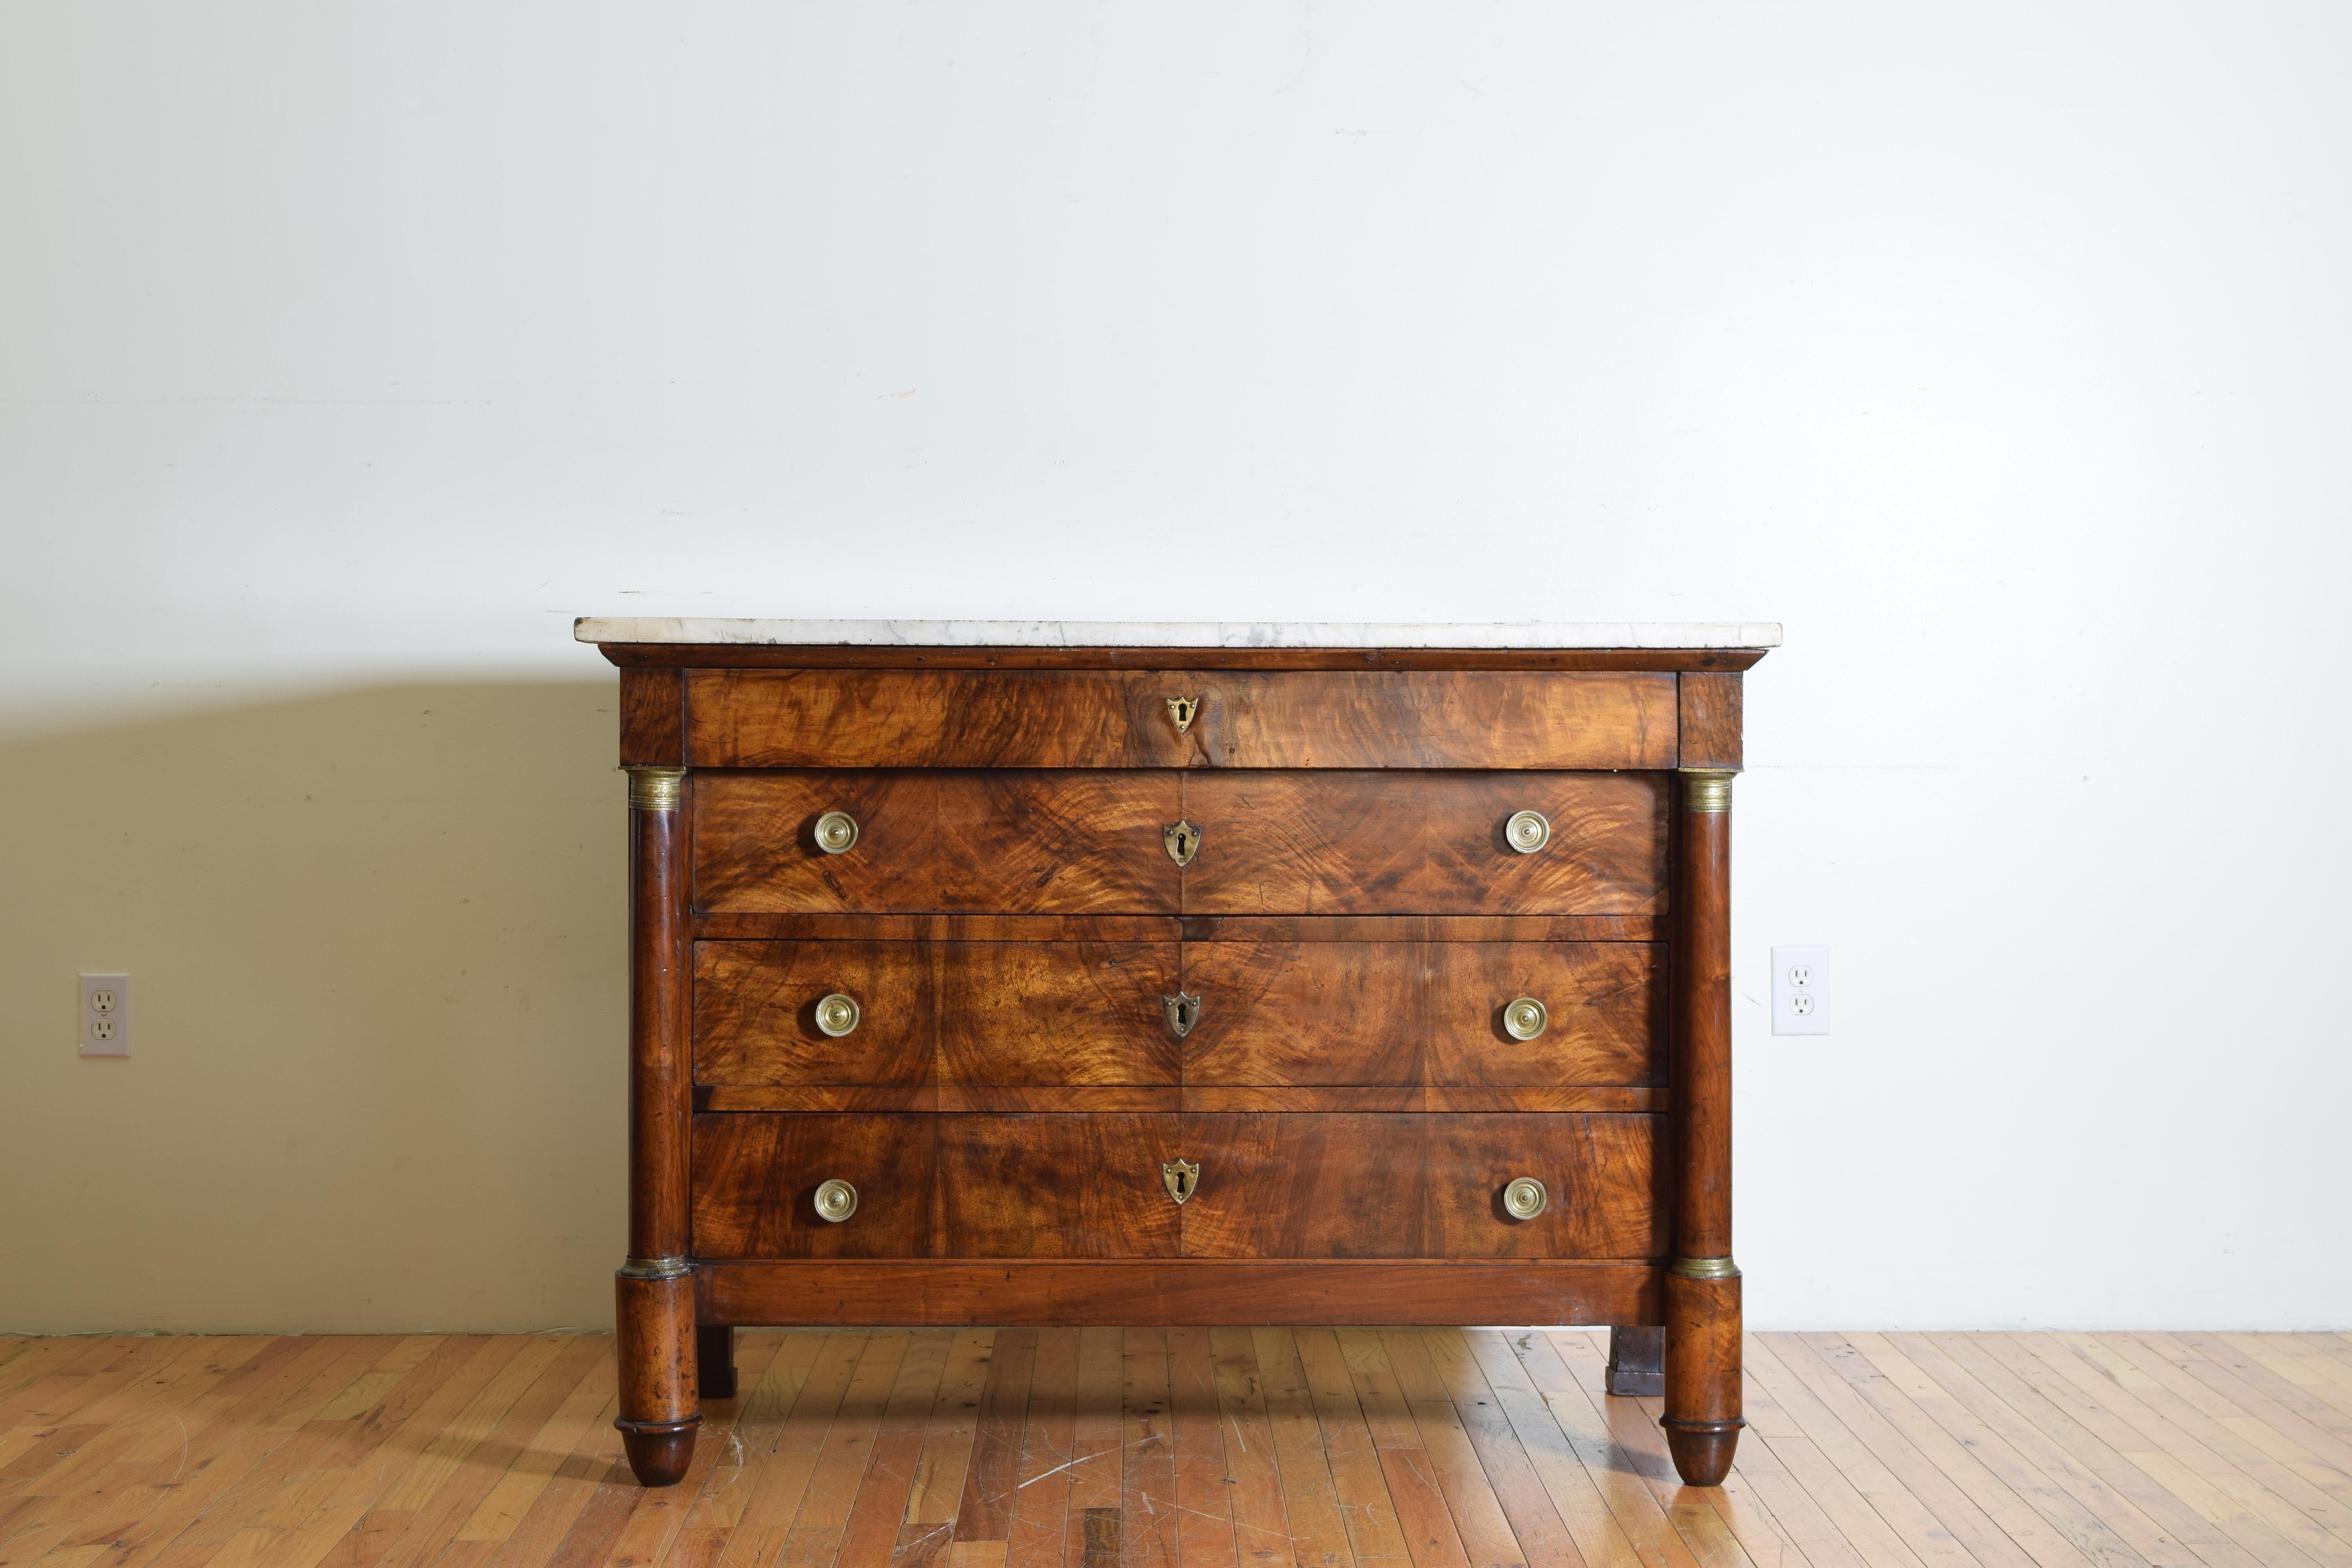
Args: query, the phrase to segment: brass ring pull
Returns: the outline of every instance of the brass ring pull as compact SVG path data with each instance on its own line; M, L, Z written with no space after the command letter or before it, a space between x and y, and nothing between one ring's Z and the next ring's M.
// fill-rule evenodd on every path
M1180 1159L1162 1165L1163 1185L1174 1202L1181 1206L1196 1192L1201 1168L1199 1163Z
M1503 1200L1506 1210L1514 1219L1526 1220L1538 1216L1545 1212L1549 1202L1548 1189L1540 1180L1522 1175L1511 1181L1504 1190Z
M1169 856L1180 868L1188 867L1197 854L1202 837L1201 830L1184 819L1163 827L1163 843Z
M1531 854L1544 847L1550 837L1551 827L1548 818L1541 813L1530 809L1517 812L1508 818L1505 826L1506 839L1515 851L1523 854Z
M849 814L837 810L828 810L818 818L814 826L814 838L819 848L826 854L841 854L854 847L859 836L858 825Z
M814 1196L814 1204L819 1217L830 1223L837 1224L846 1221L856 1210L858 1200L856 1189L850 1183L836 1178L824 1181L817 1188Z
M1541 1035L1548 1026L1548 1010L1542 1001L1528 996L1521 996L1506 1005L1503 1013L1504 1028L1512 1038L1521 1041L1532 1040Z
M1179 991L1176 994L1162 996L1164 1015L1169 1027L1179 1039L1186 1037L1198 1022L1202 1013L1202 1000L1198 995Z
M815 1007L815 1020L820 1030L829 1037L837 1037L847 1036L856 1029L862 1016L860 1006L855 999L844 994L835 993L821 998Z

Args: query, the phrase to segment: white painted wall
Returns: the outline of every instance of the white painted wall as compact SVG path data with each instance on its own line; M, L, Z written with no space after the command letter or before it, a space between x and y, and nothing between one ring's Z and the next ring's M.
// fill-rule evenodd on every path
M619 806L608 669L566 638L580 612L1207 619L1781 618L1790 642L1752 676L1738 834L1739 1252L1758 1326L2352 1324L2345 1154L2346 705L2335 669L2352 509L2352 12L2325 4L2053 5L26 5L0 17L0 780L11 829L0 851L0 1327L495 1328L603 1321L619 1247ZM1768 947L1828 942L1839 987L1833 1038L1776 1041L1764 1031ZM129 1064L72 1057L74 972L132 971L141 1047Z

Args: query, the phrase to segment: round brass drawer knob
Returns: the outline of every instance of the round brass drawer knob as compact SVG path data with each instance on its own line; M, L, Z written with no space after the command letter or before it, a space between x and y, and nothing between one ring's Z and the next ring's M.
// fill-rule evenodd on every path
M819 848L826 854L840 854L854 847L859 837L858 825L850 815L837 810L828 810L818 818L814 826L814 837Z
M1506 838L1515 851L1524 854L1533 853L1544 847L1550 837L1551 827L1548 818L1541 813L1532 810L1522 810L1510 816L1506 823Z
M846 1221L856 1211L859 1198L856 1189L850 1183L838 1179L828 1179L818 1186L814 1194L814 1206L820 1218L836 1224Z
M815 1008L815 1020L820 1030L829 1037L838 1037L847 1036L857 1026L861 1016L859 1005L855 999L845 994L836 993L828 994L819 1000Z
M1545 1184L1538 1179L1522 1176L1512 1180L1504 1190L1504 1204L1507 1211L1514 1219L1526 1220L1539 1216L1548 1208L1549 1194Z
M1528 1041L1541 1036L1548 1025L1548 1010L1542 1002L1533 997L1522 996L1508 1003L1504 1009L1503 1019L1506 1031L1516 1040Z

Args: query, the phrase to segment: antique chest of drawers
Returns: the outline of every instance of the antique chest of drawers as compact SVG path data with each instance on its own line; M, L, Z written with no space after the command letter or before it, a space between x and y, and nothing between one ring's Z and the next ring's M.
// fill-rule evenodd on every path
M1626 1387L1662 1376L1670 1446L1686 1480L1713 1485L1727 1469L1738 1425L1739 1279L1729 1249L1727 868L1730 779L1740 764L1741 673L1777 640L1777 627L1117 627L585 620L577 630L621 668L621 762L629 773L632 1000L629 1256L618 1276L623 1433L639 1479L666 1485L686 1470L702 1397L732 1393L732 1330L739 1325L1609 1323Z

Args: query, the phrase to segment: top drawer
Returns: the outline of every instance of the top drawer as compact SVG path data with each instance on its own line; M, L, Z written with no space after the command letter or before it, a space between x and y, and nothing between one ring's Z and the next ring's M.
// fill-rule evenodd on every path
M1671 673L1087 671L701 669L687 675L687 759L695 767L1156 767L1660 770L1677 765L1676 678Z

